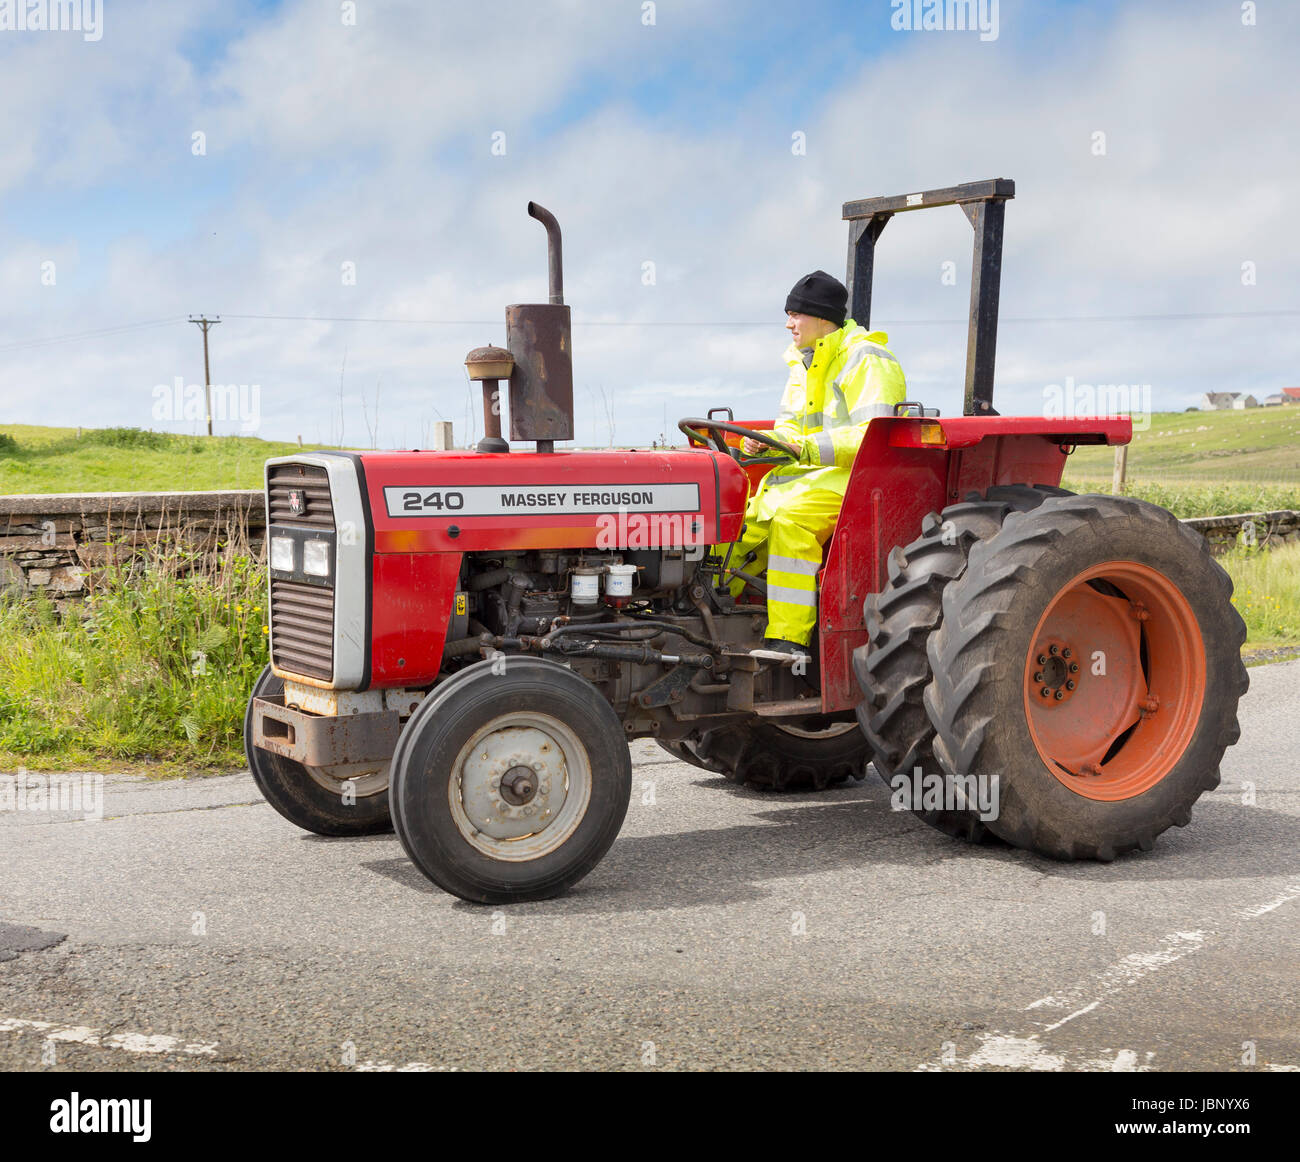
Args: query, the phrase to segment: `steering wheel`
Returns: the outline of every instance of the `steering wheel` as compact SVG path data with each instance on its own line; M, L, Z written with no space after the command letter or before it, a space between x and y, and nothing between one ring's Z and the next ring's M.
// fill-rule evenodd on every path
M688 418L679 421L678 427L685 435L701 442L706 442L706 438L699 429L705 429L719 451L730 456L739 463L744 463L741 458L741 449L728 446L720 432L728 432L756 440L797 461L800 457L797 449L775 438L766 432L748 428L738 424L710 419Z

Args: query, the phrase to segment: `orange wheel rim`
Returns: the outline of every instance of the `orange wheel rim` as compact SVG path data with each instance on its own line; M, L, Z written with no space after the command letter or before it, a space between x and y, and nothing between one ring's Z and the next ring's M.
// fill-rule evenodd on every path
M1117 801L1132 798L1155 786L1172 770L1190 742L1200 715L1205 693L1205 660L1201 633L1190 604L1176 585L1161 573L1134 561L1102 563L1079 574L1062 588L1039 620L1025 661L1024 690L1026 717L1034 744L1048 769L1069 789L1092 800Z

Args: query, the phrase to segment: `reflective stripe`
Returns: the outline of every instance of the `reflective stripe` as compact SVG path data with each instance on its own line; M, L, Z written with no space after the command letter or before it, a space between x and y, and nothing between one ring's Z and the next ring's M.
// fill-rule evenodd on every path
M847 425L851 422L845 394L838 384L832 384L832 389L835 397L836 407L835 423L839 425Z
M850 413L850 420L855 426L876 417L887 417L893 415L893 405L886 403L875 403L861 405Z
M866 353L887 361L898 362L895 356L885 348L872 343L865 344Z
M768 561L768 570L811 576L815 576L821 567L821 561L808 561L784 556L769 554Z
M784 473L770 472L764 477L765 481L769 482L785 480L790 481L803 479L808 473L804 472L793 473L789 472Z
M834 444L830 435L825 433L818 433L815 438L820 459L823 464L833 464L836 458Z
M867 356L871 353L865 344L854 348L850 353L844 365L834 379L834 383L837 387L848 377L852 375Z
M815 591L806 591L784 586L768 584L768 600L815 608L817 599Z
M803 426L805 431L815 427L822 427L824 424L824 414L821 410L816 412L807 412L802 417Z

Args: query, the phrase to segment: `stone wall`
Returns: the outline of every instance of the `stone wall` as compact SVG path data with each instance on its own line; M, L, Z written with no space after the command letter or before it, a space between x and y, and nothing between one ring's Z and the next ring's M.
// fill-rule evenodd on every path
M1300 541L1300 510L1280 510L1271 512L1238 514L1185 520L1185 524L1199 532L1209 541L1212 550L1217 554L1225 552L1240 543L1251 543L1265 547L1274 547L1280 544Z
M261 558L266 527L262 492L251 489L213 492L123 493L0 496L0 591L17 595L43 591L59 604L85 596L104 568L137 559L147 551L185 550L177 560L177 569L191 569L213 562L228 544L247 540L249 552ZM1251 525L1255 543L1266 546L1300 541L1300 511L1287 510L1192 519L1184 522L1205 536L1216 553L1229 549Z
M262 555L265 529L264 500L261 491L234 490L214 492L113 493L54 495L31 494L0 496L0 591L15 595L44 592L59 604L85 596L104 569L139 559L143 554L180 550L172 559L178 571L188 571L214 563L229 546L246 544L252 555Z

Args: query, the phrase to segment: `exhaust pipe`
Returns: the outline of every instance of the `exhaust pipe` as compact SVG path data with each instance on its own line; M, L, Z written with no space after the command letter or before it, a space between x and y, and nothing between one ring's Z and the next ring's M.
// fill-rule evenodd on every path
M563 301L562 247L560 226L554 215L539 204L528 202L528 214L543 224L547 232L549 299L547 304L517 304L506 307L507 347L514 364L509 381L510 440L537 441L537 452L553 452L555 440L572 440L574 432L570 309Z
M527 208L528 214L542 223L546 230L548 239L549 303L556 305L563 305L562 241L560 227L554 215L548 210L534 202L530 201Z

